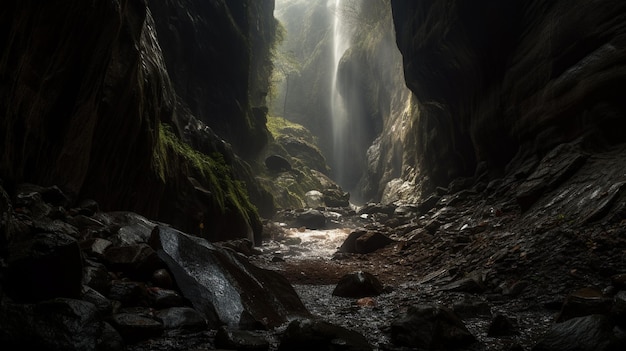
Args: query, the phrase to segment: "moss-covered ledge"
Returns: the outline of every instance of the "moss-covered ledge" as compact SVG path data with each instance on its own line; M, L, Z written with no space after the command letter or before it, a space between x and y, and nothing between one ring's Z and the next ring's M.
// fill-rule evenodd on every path
M261 230L261 224L257 210L248 197L245 184L234 176L232 166L225 161L224 156L217 152L207 155L192 148L178 137L167 124L159 124L158 138L154 149L152 163L155 172L164 186L165 198L174 200L160 205L159 218L192 234L204 237L211 241L218 241L239 238L248 238L259 245Z

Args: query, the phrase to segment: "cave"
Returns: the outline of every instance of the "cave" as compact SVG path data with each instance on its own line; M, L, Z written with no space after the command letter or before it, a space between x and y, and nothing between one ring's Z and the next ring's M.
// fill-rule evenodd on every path
M282 350L626 350L626 103L621 89L626 83L626 4L621 0L475 0L169 0L7 1L0 11L0 281L0 342L3 350Z

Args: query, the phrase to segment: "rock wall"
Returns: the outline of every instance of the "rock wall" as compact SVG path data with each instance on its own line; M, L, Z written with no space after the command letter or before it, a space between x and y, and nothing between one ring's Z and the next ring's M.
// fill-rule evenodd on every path
M493 0L471 1L442 0L430 1L391 0L398 46L402 52L406 82L419 102L420 114L414 121L416 134L413 143L404 146L416 150L416 163L430 178L433 184L446 186L454 178L486 172L493 178L519 170L524 163L537 161L557 145L587 135L587 141L595 145L613 144L625 141L622 131L626 125L626 104L619 89L626 81L626 3L618 0L582 1L518 0L505 2Z
M250 77L250 70L270 52L251 55L251 43L260 41L249 33L271 36L273 1L166 1L147 4L142 0L46 3L15 0L4 4L0 16L2 27L0 34L0 130L2 149L0 156L0 178L10 194L18 183L29 182L45 186L57 185L75 201L86 198L96 199L104 210L131 210L154 219L166 221L195 235L201 225L211 240L259 236L261 228L257 212L249 201L241 180L250 188L254 182L248 167L236 154L252 157L250 150L264 144L267 133L263 113L254 113L249 95L254 95L251 89L262 90L262 78ZM166 25L172 32L162 30Z

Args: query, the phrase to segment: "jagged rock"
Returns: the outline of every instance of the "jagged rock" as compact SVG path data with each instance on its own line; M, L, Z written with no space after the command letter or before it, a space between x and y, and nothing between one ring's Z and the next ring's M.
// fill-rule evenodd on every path
M58 297L79 298L81 293L82 269L82 259L78 243L74 238L62 234L42 233L29 240L12 244L9 248L9 256L7 260L5 287L7 294L17 301L26 302L34 302Z
M451 310L445 307L420 305L410 307L406 314L391 323L391 337L392 341L395 345L434 350L442 349L449 350L463 348L467 347L476 342L476 338L472 335L456 314Z
M380 295L384 290L382 284L375 276L370 273L362 271L347 274L342 277L334 289L331 295L351 298L360 298Z
M288 160L281 156L277 155L269 155L265 160L265 164L269 171L278 172L291 171L292 167Z
M160 310L156 313L155 317L159 319L165 329L181 329L187 331L198 331L206 329L207 325L206 321L202 315L193 309L188 307L173 307Z
M607 316L601 315L591 315L569 319L564 322L555 324L544 334L540 340L532 349L532 351L568 351L572 350L587 351L598 351L621 350L626 347L626 340L623 335L618 335L613 328L613 324Z
M519 186L516 198L523 212L533 204L547 191L552 189L573 175L583 165L587 158L587 155L583 154L575 144L562 144L555 148L543 158L534 173L532 174Z
M112 246L112 242L108 240L100 238L93 238L91 239L84 240L80 242L80 247L83 253L100 259L104 257L105 250Z
M281 339L278 351L289 351L293 350L312 351L329 351L334 350L357 351L367 351L373 349L364 336L354 331L324 321L309 319L302 319L290 322Z
M225 327L220 327L217 332L215 339L215 343L216 347L223 349L254 351L268 351L270 346L269 341L262 336L254 334L250 331L234 330L230 330Z
M166 263L184 297L189 300L195 309L204 315L210 327L215 327L223 323L231 327L244 329L266 327L270 328L284 323L289 316L309 314L294 289L285 278L278 273L253 266L244 257L229 250L222 249L201 238L193 237L168 227L157 226L154 231L149 243Z
M326 217L323 212L315 209L309 209L297 214L295 220L296 226L303 226L310 229L322 229L326 227L327 221Z
M153 229L158 224L142 216L132 212L120 211L114 211L112 212L102 212L95 215L93 218L103 223L104 225L115 229L114 234L107 238L109 240L116 246L125 246L134 245L147 242Z

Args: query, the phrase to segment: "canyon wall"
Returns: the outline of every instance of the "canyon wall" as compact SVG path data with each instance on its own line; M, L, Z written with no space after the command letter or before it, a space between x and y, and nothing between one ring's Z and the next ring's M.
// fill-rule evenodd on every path
M398 45L402 53L406 83L418 99L420 112L413 121L416 136L404 147L416 149L414 162L432 186L446 186L454 178L485 174L492 179L520 171L524 164L530 171L546 153L557 145L584 136L587 144L606 146L625 141L626 105L621 89L626 82L626 3L620 0L574 1L501 1L491 0L471 1L442 0L430 1L391 0Z
M240 237L259 238L261 229L259 215L249 199L247 188L255 190L254 196L271 206L271 196L260 191L245 160L254 158L255 153L267 140L263 99L269 78L269 46L274 34L273 1L196 1L188 0L152 2L137 0L83 2L75 1L37 3L13 0L5 4L0 12L0 48L0 137L2 148L0 155L0 178L10 194L20 183L29 182L45 186L56 185L73 201L90 198L96 200L103 210L131 210L151 218L164 221L193 234L202 232L212 240Z

